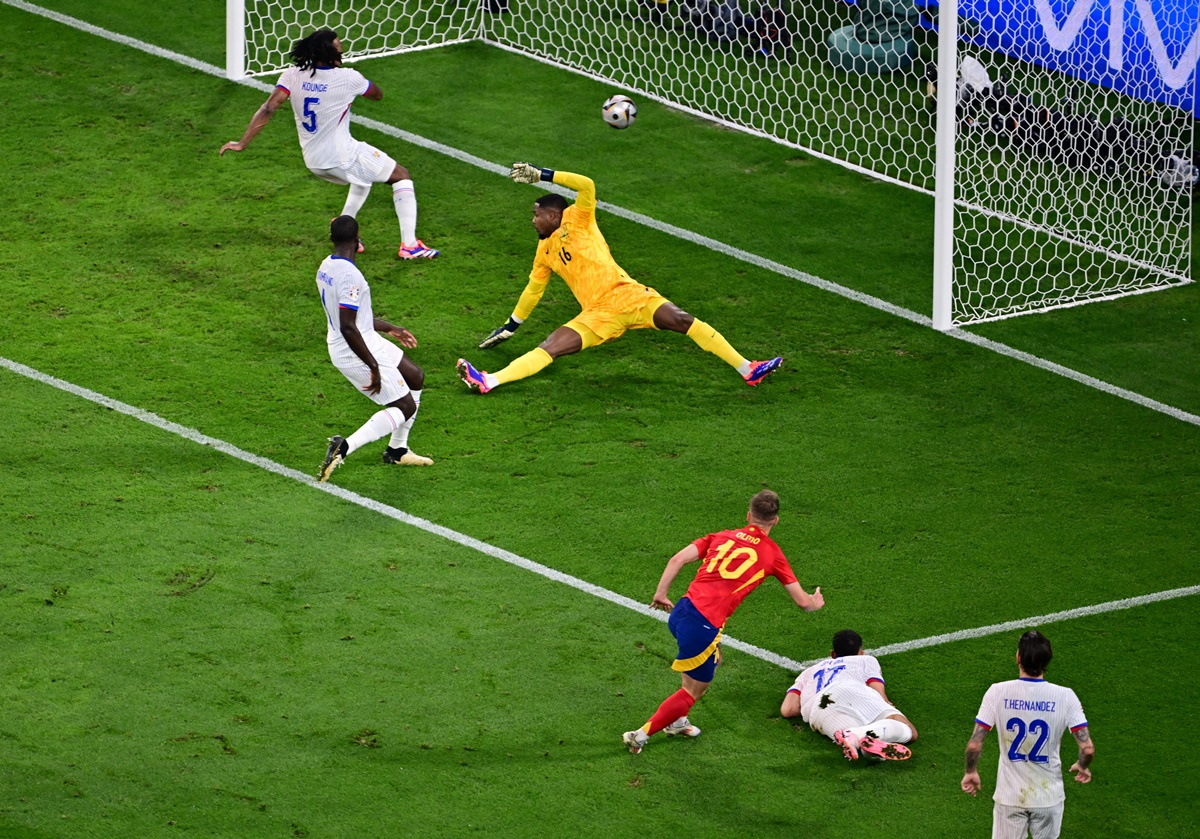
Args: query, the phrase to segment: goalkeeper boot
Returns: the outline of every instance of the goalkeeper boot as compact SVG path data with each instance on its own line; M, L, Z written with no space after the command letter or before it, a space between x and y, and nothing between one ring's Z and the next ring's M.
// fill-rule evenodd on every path
M482 394L488 393L492 388L487 384L486 377L486 372L478 370L465 360L460 358L457 362L456 367L459 377L469 388L476 389Z
M433 465L432 459L427 457L421 456L407 449L396 449L389 447L384 452L382 457L384 464L407 466L426 466Z
M906 760L911 756L911 752L905 745L892 743L868 735L861 739L858 748L861 753L879 760Z
M750 386L756 386L760 383L768 376L773 373L782 365L783 361L782 357L777 357L767 361L755 362L751 362L751 370L744 378L745 382Z
M859 759L859 751L860 739L858 735L848 729L835 731L834 739L837 744L841 746L844 754L847 759L853 761Z
M628 748L631 754L639 754L647 743L649 738L640 728L623 734L623 742Z
M411 246L402 245L397 253L400 259L434 258L439 255L439 251L428 247L419 239Z
M701 729L691 724L685 715L662 729L665 734L669 736L683 735L690 738L698 737L701 733Z
M331 474L344 460L348 453L348 444L345 438L336 435L328 439L329 444L326 456L318 475L318 482L327 482Z

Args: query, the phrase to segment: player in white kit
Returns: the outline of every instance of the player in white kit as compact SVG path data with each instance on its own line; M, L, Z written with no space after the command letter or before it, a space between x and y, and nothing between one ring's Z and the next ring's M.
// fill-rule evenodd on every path
M408 436L419 407L425 373L404 351L383 337L382 333L394 338L406 348L414 348L418 342L409 331L374 317L369 285L355 264L358 238L358 223L352 216L338 216L330 224L333 253L322 262L315 279L327 320L327 347L332 364L352 383L383 408L349 437L333 436L317 479L322 482L356 449L390 434L391 439L382 457L385 463L403 465L431 465L433 461L407 450Z
M1021 636L1016 657L1020 678L992 685L985 693L966 752L962 789L974 797L982 786L977 768L986 736L995 727L999 740L1000 750L993 816L993 839L1055 839L1060 835L1065 797L1059 750L1063 733L1069 729L1078 743L1078 760L1069 768L1078 783L1089 783L1091 776L1089 767L1095 751L1089 732L1088 723L1076 694L1069 688L1046 682L1043 674L1052 657L1051 643L1038 631L1028 631Z
M382 98L382 91L356 70L341 66L343 50L340 39L331 29L321 29L296 43L291 54L294 65L283 72L272 94L254 115L240 140L228 142L221 147L220 154L243 151L270 120L278 108L290 97L304 161L314 175L336 184L349 186L349 192L341 214L355 217L364 203L373 183L385 182L393 187L393 200L400 227L402 243L398 255L405 259L437 257L439 252L426 246L416 236L417 204L410 172L381 151L366 143L356 141L350 134L350 107L358 96L377 101Z
M916 727L893 706L887 696L880 666L876 657L865 654L859 633L847 629L835 633L830 657L805 669L785 695L780 714L786 718L800 717L814 729L840 745L847 759L857 760L862 753L881 760L905 760L912 754L904 744L917 740Z

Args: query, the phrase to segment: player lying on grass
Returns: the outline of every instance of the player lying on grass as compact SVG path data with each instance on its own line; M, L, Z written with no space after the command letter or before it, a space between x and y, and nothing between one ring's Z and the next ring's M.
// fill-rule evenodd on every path
M425 246L416 236L417 204L410 172L387 155L370 145L354 140L349 131L351 105L358 96L377 101L383 98L382 91L355 69L342 67L342 44L336 33L329 29L322 29L295 43L291 56L294 66L285 70L267 101L255 113L240 140L224 143L219 153L243 151L267 124L284 101L290 98L304 161L312 173L323 180L350 187L341 215L355 217L365 202L373 183L385 182L393 187L393 200L399 223L402 243L398 255L404 259L437 257L439 252Z
M687 715L695 702L705 695L720 659L719 646L725 623L743 601L767 576L776 576L798 607L807 612L821 609L825 601L818 586L810 596L801 588L784 554L768 535L778 521L779 499L776 493L765 489L752 498L747 516L748 526L710 534L690 543L668 560L650 606L670 612L668 626L678 643L679 653L671 668L681 673L682 688L667 698L641 728L623 733L623 741L631 753L638 755L653 734L661 730L670 735L700 736L701 730L690 723ZM684 565L700 560L700 568L684 596L674 605L668 596L670 586Z
M484 394L503 384L534 375L560 356L569 355L616 338L628 329L651 328L681 332L734 367L749 385L757 385L782 365L782 357L756 363L743 357L714 328L690 315L649 287L635 281L616 263L596 222L596 195L594 182L585 176L537 168L526 163L514 163L509 177L520 184L549 181L578 191L577 199L572 206L559 194L545 194L534 203L533 224L540 240L528 283L507 323L487 336L479 348L490 348L511 337L539 303L553 272L565 281L583 310L566 324L555 330L542 344L494 374L480 371L462 358L457 363L459 375L468 386Z
M336 436L330 438L326 456L317 478L323 483L351 452L390 433L391 439L383 454L383 463L402 465L431 465L433 460L418 455L407 448L408 436L419 407L425 372L412 361L409 355L383 336L393 337L405 348L416 348L417 340L409 331L374 317L369 285L355 264L358 239L358 222L349 215L336 217L330 224L330 237L334 246L333 253L323 261L317 273L316 282L327 320L327 347L331 361L343 376L383 408L347 438Z
M786 694L780 712L784 718L800 717L814 729L840 745L847 759L856 760L863 754L882 760L905 760L912 754L903 744L917 740L917 732L911 722L893 706L887 696L880 666L876 657L864 654L860 634L848 629L834 634L830 656L804 670Z

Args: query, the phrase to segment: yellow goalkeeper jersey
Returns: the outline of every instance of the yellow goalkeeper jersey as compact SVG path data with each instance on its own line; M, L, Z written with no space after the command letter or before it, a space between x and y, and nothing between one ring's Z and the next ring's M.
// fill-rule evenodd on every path
M596 198L594 181L584 176L561 171L555 173L554 182L578 191L576 202L564 210L560 227L547 238L539 242L528 284L514 312L515 317L522 321L528 317L540 299L553 273L559 275L569 287L583 310L598 310L619 313L633 311L645 304L647 293L656 294L653 290L635 281L616 263L595 220Z

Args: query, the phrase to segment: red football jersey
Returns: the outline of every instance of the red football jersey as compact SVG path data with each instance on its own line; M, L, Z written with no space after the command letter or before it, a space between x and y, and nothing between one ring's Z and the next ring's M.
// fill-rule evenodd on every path
M783 585L798 582L786 558L778 546L755 525L708 535L693 542L702 557L699 571L685 594L701 614L717 627L722 627L748 594L768 576L775 576Z

